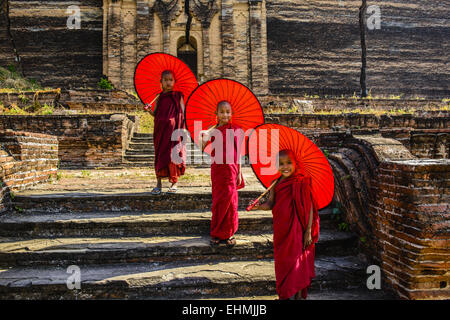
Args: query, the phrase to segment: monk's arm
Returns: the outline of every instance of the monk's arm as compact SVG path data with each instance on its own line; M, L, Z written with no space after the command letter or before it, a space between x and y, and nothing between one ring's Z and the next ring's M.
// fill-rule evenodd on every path
M185 106L184 102L183 97L181 97L180 102L181 109L184 116Z
M152 111L150 107L149 109L149 113L154 117L158 106L159 96L158 94L157 97L155 99L155 107L153 111Z
M206 144L209 140L211 138L210 135L213 129L214 129L218 126L216 125L206 130L206 132L205 132L199 136L199 143L201 147L202 152L203 152L206 146Z
M310 210L308 222L304 236L304 245L303 247L305 248L312 244L311 230L313 215L313 205L311 201L311 208Z
M310 210L308 222L307 227L307 231L311 232L311 229L313 217L313 205L311 205L311 209Z
M263 203L254 207L253 210L272 210L274 203L274 188L272 188L269 192L269 196L266 202Z

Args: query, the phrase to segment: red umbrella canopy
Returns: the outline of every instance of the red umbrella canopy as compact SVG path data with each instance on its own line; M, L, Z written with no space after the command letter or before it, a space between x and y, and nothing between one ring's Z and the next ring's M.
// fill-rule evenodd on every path
M144 104L152 103L152 111L155 105L154 101L157 95L162 92L161 83L161 75L164 70L171 70L175 78L174 91L180 91L183 93L185 102L194 89L199 85L195 76L188 66L182 61L176 57L165 53L152 53L143 58L136 67L134 77L134 81L135 89L139 97Z
M189 98L186 104L185 113L186 127L190 133L192 139L198 146L199 142L199 136L200 130L205 130L217 124L216 112L218 103L225 100L231 104L232 112L231 123L240 127L245 132L265 122L261 105L253 92L244 85L236 81L222 78L208 81L196 88ZM196 121L201 121L201 128L196 129L194 125ZM206 147L205 152L210 153L210 148ZM245 146L241 149L245 152Z
M325 207L331 202L334 192L334 176L330 165L327 159L320 149L309 139L298 131L282 125L276 124L264 124L255 128L249 136L248 149L248 154L250 163L254 172L262 184L267 188L271 185L271 183L281 175L276 168L276 156L279 151L284 149L288 149L293 151L297 159L303 167L304 173L311 175L312 185L312 193L318 205L319 209Z

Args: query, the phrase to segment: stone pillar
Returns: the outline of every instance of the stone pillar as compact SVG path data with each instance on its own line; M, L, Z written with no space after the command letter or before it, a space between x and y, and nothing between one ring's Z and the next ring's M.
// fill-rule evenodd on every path
M120 88L122 86L121 79L121 39L122 35L121 24L121 0L109 0L108 3L108 12L107 35L108 39L107 44L108 59L107 68L107 75L109 79L116 88Z
M250 85L255 94L260 95L266 95L268 92L268 71L267 48L266 16L265 0L249 0L250 30L250 44L249 48L250 52Z
M154 21L153 17L153 13L150 9L149 1L143 0L137 0L136 3L136 59L137 63L152 51L150 40L153 29L153 25Z
M122 68L121 73L121 89L130 89L134 88L134 71L137 63L136 58L136 0L123 0L122 5L122 22L121 53L121 64Z
M233 0L222 0L221 21L222 45L223 74L223 77L230 78L235 78L234 55L235 55L234 48L234 37L233 14Z

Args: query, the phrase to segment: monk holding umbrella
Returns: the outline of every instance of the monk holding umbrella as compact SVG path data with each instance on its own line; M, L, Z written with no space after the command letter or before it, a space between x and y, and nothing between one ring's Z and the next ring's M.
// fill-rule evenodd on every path
M223 242L229 247L233 247L236 243L234 236L238 228L238 194L237 190L243 188L245 184L242 175L240 160L245 153L246 131L264 123L264 118L261 105L255 95L246 87L240 83L229 79L216 79L207 82L198 87L190 96L186 106L186 124L192 138L201 150L211 155L212 213L210 234L211 238L211 245L218 245ZM199 130L195 130L197 125ZM202 130L205 134L201 134Z
M307 289L315 275L315 244L318 240L319 234L319 219L318 210L328 205L331 201L334 191L334 177L330 166L326 158L317 146L306 137L296 130L277 124L264 124L257 127L250 135L248 147L249 159L253 170L265 187L269 187L268 191L268 200L261 205L255 200L246 210L272 210L273 218L273 241L277 292L280 299L307 299ZM266 156L273 161L267 162L261 161L262 155ZM276 170L268 170L275 165ZM271 139L276 134L277 139Z
M137 65L135 73L135 88L140 98L145 105L145 109L154 117L154 129L153 136L155 152L155 168L157 180L157 186L152 190L152 194L160 194L162 186L162 179L167 178L172 183L167 193L174 193L178 190L176 185L179 176L183 175L185 171L185 166L186 148L180 137L176 140L171 138L175 130L179 130L184 128L184 101L197 86L197 80L189 67L176 57L162 53L155 53L147 56Z

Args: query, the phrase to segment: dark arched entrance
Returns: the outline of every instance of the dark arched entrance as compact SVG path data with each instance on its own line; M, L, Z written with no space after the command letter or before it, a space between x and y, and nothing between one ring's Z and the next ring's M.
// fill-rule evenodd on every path
M185 40L187 38L183 37L179 38L179 39L177 43L177 57L179 58L187 64L193 72L196 77L198 76L198 57L197 44L195 38L191 37L189 43L187 44Z

